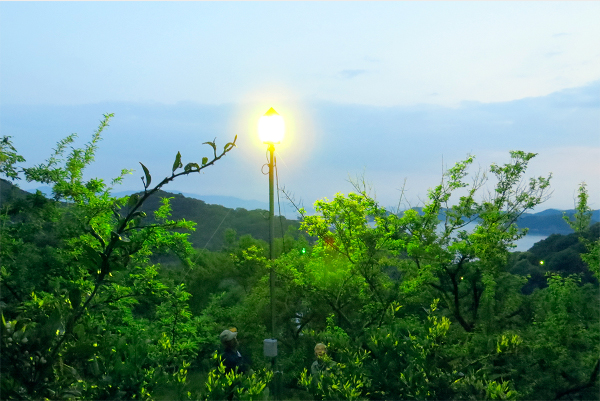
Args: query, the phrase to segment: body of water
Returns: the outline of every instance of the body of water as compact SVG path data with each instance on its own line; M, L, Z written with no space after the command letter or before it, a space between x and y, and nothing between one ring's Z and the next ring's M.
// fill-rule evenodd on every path
M536 243L547 238L549 236L543 235L527 235L515 243L518 246L512 250L515 251L524 252L528 250Z

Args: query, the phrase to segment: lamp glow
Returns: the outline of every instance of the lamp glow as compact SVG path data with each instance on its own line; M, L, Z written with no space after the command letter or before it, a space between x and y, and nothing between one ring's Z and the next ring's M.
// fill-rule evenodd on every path
M285 129L284 121L282 117L271 107L259 120L258 125L258 129L259 137L263 143L280 143L283 138Z

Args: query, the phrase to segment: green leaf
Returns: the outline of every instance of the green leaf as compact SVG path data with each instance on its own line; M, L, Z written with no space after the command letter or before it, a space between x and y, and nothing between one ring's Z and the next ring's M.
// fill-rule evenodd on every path
M198 169L201 167L196 163L189 163L185 166L184 170L187 172L192 170L192 168Z
M208 162L208 157L203 157L202 160L202 165L206 165Z
M205 142L202 144L207 144L211 146L216 153L216 144L213 142Z
M145 174L145 179L146 177L144 184L145 188L147 188L150 186L151 180L151 176L147 168L140 162Z
M102 258L98 252L93 248L87 244L83 244L82 247L86 254L86 255L91 262L95 265L97 265L101 263L102 262Z
M177 169L182 167L183 166L181 160L181 155L179 151L176 156L176 157L175 161L173 165L172 172L175 172Z
M128 201L128 206L130 207L134 207L137 203L139 199L139 195L138 194L135 194L131 195Z

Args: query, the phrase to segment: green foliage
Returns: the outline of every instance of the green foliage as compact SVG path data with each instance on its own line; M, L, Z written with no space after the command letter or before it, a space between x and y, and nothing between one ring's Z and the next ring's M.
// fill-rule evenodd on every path
M527 330L525 339L529 349L528 364L534 363L535 368L522 366L519 368L520 379L523 383L523 392L530 391L529 398L553 398L566 389L587 381L600 352L600 328L598 318L599 311L598 302L598 290L589 285L583 287L578 285L579 279L572 276L564 278L555 274L548 274L548 288L534 294L534 310L533 323Z
M343 364L337 364L329 372L321 373L316 384L313 380L306 369L301 372L299 381L300 385L312 394L314 399L321 400L355 400L364 399L367 394L363 394L364 388L364 384L361 379L357 375L347 372L347 366Z
M318 399L515 399L517 394L510 381L489 379L495 374L491 370L492 362L497 361L500 355L513 352L522 341L518 336L501 335L493 348L478 354L476 361L469 352L457 352L448 346L450 322L447 318L438 315L436 299L428 310L425 322L413 321L397 321L379 328L370 330L368 337L354 340L343 334L340 328L330 325L318 339L327 342L329 350L335 350L337 362L316 378L311 378L305 369L300 375L300 384Z
M600 281L600 239L593 242L589 242L585 243L588 252L581 255L581 258L586 264L596 279Z
M514 224L521 215L545 200L550 178L525 178L526 167L535 154L511 151L511 161L468 176L473 156L448 169L439 185L431 189L423 206L395 214L380 207L363 182L354 183L356 192L316 202L317 216L304 216L301 226L307 236L296 231L293 224L283 228L275 245L276 260L269 260L266 241L251 232L268 228L260 211L231 210L241 225L225 224L228 211L208 208L200 214L180 214L177 209L193 209L198 202L160 191L170 181L212 165L234 147L235 141L227 144L219 155L214 141L208 142L214 158L185 163L181 154L176 154L170 175L159 182L142 163L143 192L122 198L111 196L112 187L130 172L126 170L109 185L98 179L83 180L82 171L93 159L109 114L83 149L74 148L74 134L59 142L52 156L43 164L19 170L16 149L5 146L13 155L2 171L53 185L54 201L39 193L26 196L11 190L12 200L3 200L0 221L1 392L5 399L270 399L272 377L278 370L283 388L282 399L524 399L597 398L600 345L600 296L597 282L589 273L597 264L597 226L589 227L587 193L581 186L574 236L552 236L526 253L509 253L515 242L526 233ZM218 356L219 331L237 326L240 350L256 371L245 374L227 373ZM270 302L274 302L278 353L275 367L262 354L263 338L270 337ZM314 362L313 346L320 341L329 347L315 376L306 369ZM195 224L201 214L224 228L216 232ZM276 274L274 298L270 297L268 272L273 268ZM199 231L207 237L200 242L191 240ZM205 246L213 240L218 248Z
M572 220L565 214L563 214L563 218L575 232L581 232L589 227L591 220L592 212L588 205L588 201L589 197L586 187L586 183L585 182L580 185L578 192L578 200L576 206L576 211L574 216L574 220Z
M67 147L76 140L74 134L59 142L53 154L44 164L22 170L27 180L53 184L54 200L64 200L63 204L45 199L39 193L13 204L3 205L1 285L9 292L2 291L2 394L9 398L147 398L160 383L184 383L188 366L198 347L197 324L192 318L187 302L189 295L182 285L170 287L157 280L157 267L149 262L151 255L169 250L180 256L184 262L191 249L185 234L171 231L175 229L193 229L193 224L184 220L171 220L168 198L154 214L154 223L144 224L145 213L139 210L149 196L177 177L200 171L226 155L236 142L229 143L225 151L200 167L192 167L179 172L180 165L174 166L172 174L150 189L150 173L144 168L144 194L116 199L109 194L111 189L100 179L83 180L83 171L92 161L103 131L112 115L105 115L92 139L82 148L73 147L66 156ZM144 297L153 299L159 306L146 317L133 316L133 307ZM128 171L124 170L112 185L118 183Z
M319 239L307 257L280 257L278 273L287 294L298 294L298 300L293 307L305 334L315 333L315 341L325 341L318 333L328 333L331 323L326 316L333 316L335 324L348 338L344 345L328 342L341 367L322 381L331 387L351 389L353 383L361 383L360 391L343 395L321 388L310 388L307 373L302 374L301 384L318 397L332 398L355 397L409 399L514 399L518 397L555 397L569 390L567 383L556 381L553 387L533 378L545 372L531 368L531 355L523 354L536 344L532 330L537 305L549 305L550 298L526 297L520 291L527 279L508 271L509 252L515 242L526 233L514 224L522 214L544 201L549 187L549 177L532 178L523 183L527 164L536 155L523 152L511 152L511 162L501 166L492 165L489 171L495 178L494 190L486 192L487 173L478 172L470 184L466 179L471 157L449 169L440 185L431 190L421 213L411 209L397 216L382 210L362 186L357 185L358 193L317 202L318 216L306 216L301 227ZM589 334L595 329L588 325L581 332L586 334L579 345L566 342L564 355L576 355L573 368L585 373L574 381L589 390L595 388L595 379L583 384L583 377L593 371L594 352L589 353L589 345L597 340ZM343 372L351 359L352 352L368 352L368 358L355 373ZM425 325L419 306L436 298L441 298L430 310L438 310L442 316L429 315ZM599 317L593 308L580 312L596 325ZM587 290L588 304L598 297L597 284ZM523 379L522 369L528 369L529 381ZM466 230L468 223L477 223L474 229Z
M600 231L600 224L597 223L580 232L567 235L560 235L554 234L543 240L538 242L526 252L513 253L507 262L508 270L513 274L517 274L528 278L528 282L523 288L523 293L530 294L537 288L546 288L546 272L558 273L563 276L576 274L580 276L583 283L598 283L594 275L595 270L593 259L588 262L588 258L596 255L590 246L598 242Z
M226 369L221 359L215 351L213 358L217 366L209 371L204 390L199 397L195 397L195 399L210 400L223 400L227 399L244 400L262 400L267 398L269 392L267 387L273 376L273 372L265 369L258 372L251 372L247 374L239 373L232 371L226 373Z
M409 209L400 216L388 213L371 198L364 187L356 186L359 191L345 196L338 194L333 201L316 201L315 208L321 215L305 217L301 227L320 239L313 251L313 260L321 260L323 276L314 276L310 264L305 264L302 271L297 269L292 272L298 284L326 282L322 277L332 280L329 291L318 291L344 325L358 331L374 324L380 324L382 317L393 302L403 302L406 297L433 290L463 329L469 332L480 322L492 328L503 315L497 312L519 301L499 296L506 286L517 286L521 283L508 280L501 268L505 263L513 243L526 234L514 224L521 214L545 201L550 178L539 177L530 179L527 186L520 185L528 163L536 154L515 151L511 153L511 162L502 166L492 165L489 171L496 177L495 189L479 201L476 197L488 179L485 173L476 174L471 185L466 180L468 169L475 158L470 157L451 168L445 173L441 184L429 191L429 197L420 214ZM348 314L348 310L363 312L355 317L363 326L358 326ZM455 204L451 205L452 196L457 191L463 192ZM470 222L477 222L476 227L469 232L464 228ZM391 280L395 276L400 276L403 280ZM313 274L301 280L302 274Z
M588 200L589 196L586 188L586 184L582 183L578 190L578 201L576 205L576 211L573 222L567 216L563 216L564 219L576 233L580 234L579 239L587 249L587 252L581 256L582 260L587 264L590 270L597 280L600 280L600 238L593 241L588 240L582 235L586 229L590 226L591 220L592 212L588 205Z
M13 181L19 179L18 172L15 165L16 163L25 162L25 160L22 156L18 154L12 143L9 136L4 136L0 142L0 174L3 174L9 178Z

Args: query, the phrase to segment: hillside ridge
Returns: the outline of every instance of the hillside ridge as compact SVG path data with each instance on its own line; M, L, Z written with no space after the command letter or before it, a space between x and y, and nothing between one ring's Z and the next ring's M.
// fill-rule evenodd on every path
M197 223L196 230L190 233L190 240L195 247L213 250L220 250L223 244L225 231L229 228L234 229L239 236L248 234L258 239L268 241L268 213L265 209L257 208L251 210L241 207L229 207L218 204L212 204L198 198L202 195L176 193L165 191L160 191L148 200L145 208L146 212L158 209L160 197L172 197L173 218L178 219L184 218ZM521 228L529 228L529 234L539 235L570 234L574 232L563 219L563 212L570 216L574 214L576 210L566 210L549 209L536 213L524 213L517 221L517 225ZM7 180L0 179L0 204L7 199L24 198L29 192L22 190ZM275 225L276 237L279 237L291 227L298 228L300 221L277 216L278 220ZM600 210L594 210L592 214L592 223L600 221ZM236 201L245 201L234 197L224 197L229 199L234 205ZM114 194L122 196L133 191L124 191Z

